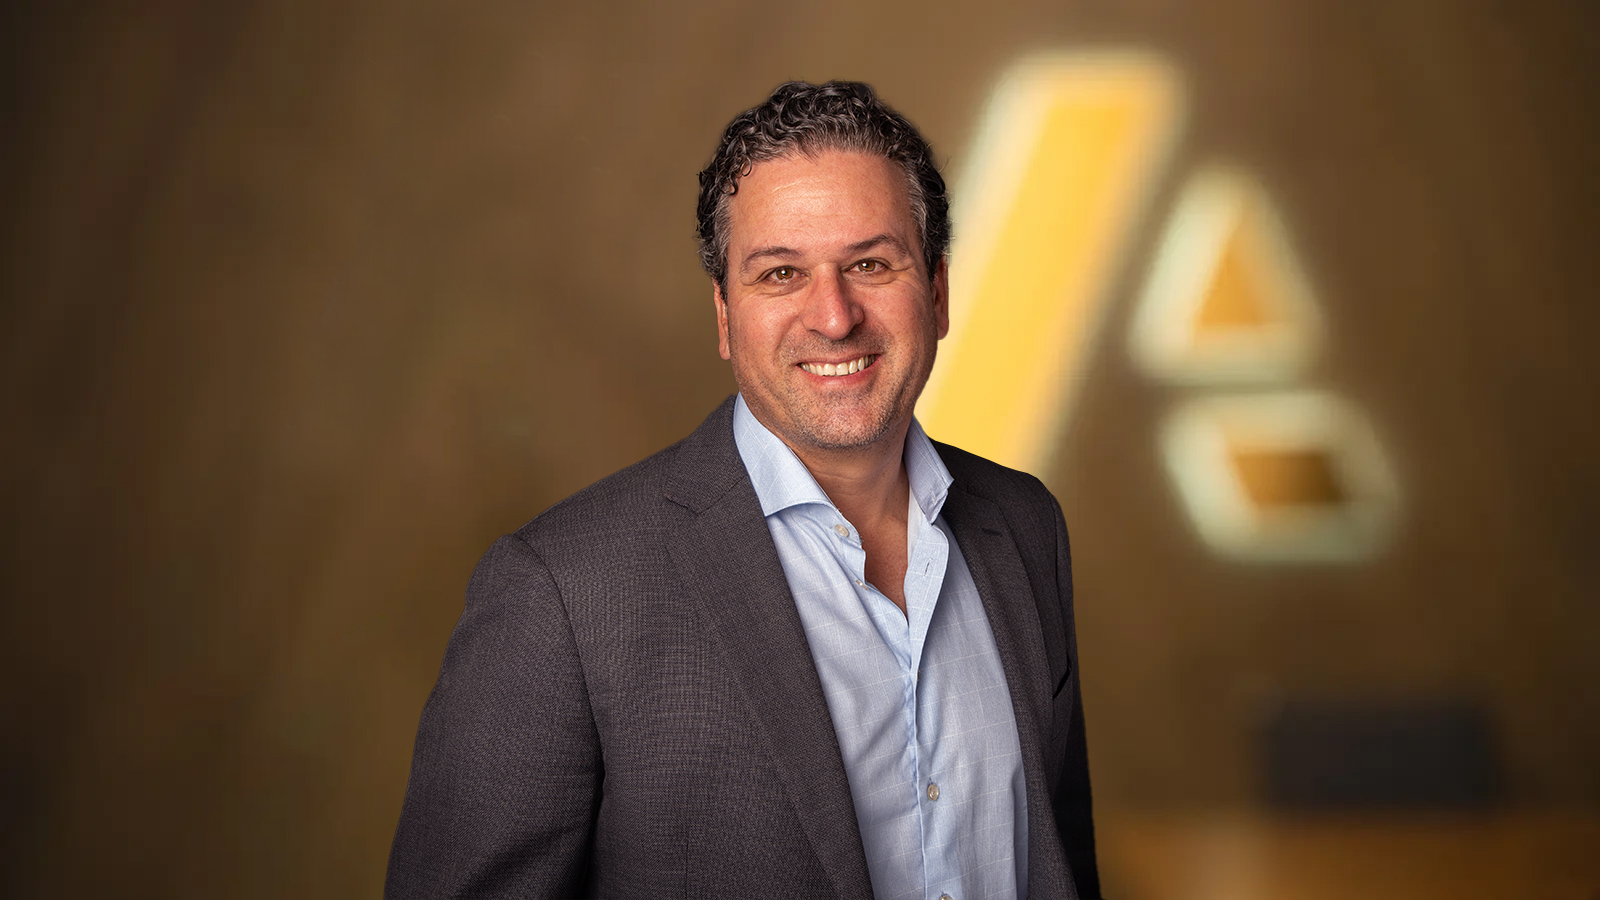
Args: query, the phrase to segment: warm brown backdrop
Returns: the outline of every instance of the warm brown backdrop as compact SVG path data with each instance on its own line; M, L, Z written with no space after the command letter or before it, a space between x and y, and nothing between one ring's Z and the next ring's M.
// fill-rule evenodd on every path
M1314 0L799 3L173 3L12 4L5 13L4 306L0 307L4 619L0 824L11 896L351 896L376 894L403 787L414 727L477 553L555 499L682 436L731 388L691 240L694 179L725 120L786 78L868 80L923 128L957 173L985 95L1003 67L1026 50L1131 45L1167 55L1188 76L1192 118L1157 211L1191 165L1224 158L1255 170L1282 206L1326 306L1331 341L1314 377L1367 407L1395 459L1407 503L1395 546L1370 566L1250 569L1212 558L1188 531L1155 456L1154 423L1175 395L1132 371L1118 338L1097 350L1053 482L1074 532L1093 765L1102 810L1254 808L1261 799L1252 741L1263 705L1278 695L1468 697L1491 709L1515 807L1600 809L1596 393L1597 15L1589 4ZM1148 258L1149 228L1117 290L1130 295ZM1128 303L1118 300L1107 334L1121 335Z

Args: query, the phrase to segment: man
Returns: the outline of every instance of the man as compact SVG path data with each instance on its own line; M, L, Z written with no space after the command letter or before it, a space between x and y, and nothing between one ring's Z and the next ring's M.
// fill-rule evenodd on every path
M567 499L494 545L479 564L423 720L388 874L388 896L729 896L954 898L1098 897L1065 527L1055 499L1034 479L929 441L911 415L947 326L948 201L926 141L863 84L788 84L731 123L700 185L701 257L711 277L721 351L740 389L684 441Z

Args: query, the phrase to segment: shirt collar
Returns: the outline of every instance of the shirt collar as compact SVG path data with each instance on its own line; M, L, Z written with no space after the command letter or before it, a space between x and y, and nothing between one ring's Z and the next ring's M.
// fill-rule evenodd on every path
M757 420L740 394L736 399L732 424L737 449L751 479L765 517L798 505L817 503L832 507L832 503L806 467L786 444ZM939 514L953 479L920 424L913 418L906 440L903 456L912 497L928 522L932 522Z

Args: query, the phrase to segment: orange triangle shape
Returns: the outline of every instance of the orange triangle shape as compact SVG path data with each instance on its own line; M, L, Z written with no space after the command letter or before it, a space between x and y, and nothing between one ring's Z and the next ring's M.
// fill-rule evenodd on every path
M1281 318L1282 302L1275 302L1268 295L1272 288L1262 268L1260 243L1255 234L1254 217L1247 211L1226 237L1210 282L1206 288L1193 322L1191 340L1203 340L1207 332L1252 330L1277 325Z

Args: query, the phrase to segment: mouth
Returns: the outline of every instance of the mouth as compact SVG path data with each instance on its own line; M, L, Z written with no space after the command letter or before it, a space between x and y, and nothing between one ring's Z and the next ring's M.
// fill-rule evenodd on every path
M817 363L803 362L798 364L801 369L811 374L826 377L837 377L853 374L868 368L878 357L874 354L870 354L854 360L840 363Z

